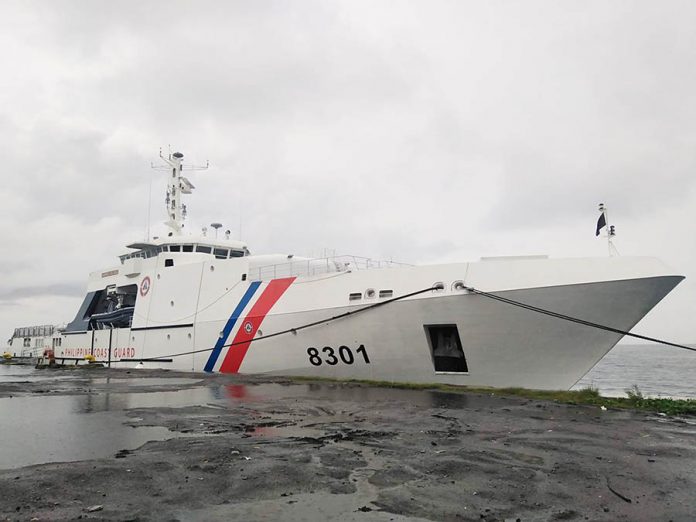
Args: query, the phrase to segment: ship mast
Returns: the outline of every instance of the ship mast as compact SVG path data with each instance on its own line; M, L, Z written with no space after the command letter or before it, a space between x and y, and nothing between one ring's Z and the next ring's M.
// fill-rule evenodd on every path
M608 252L610 257L616 256L620 255L617 249L613 243L613 240L616 234L614 226L609 224L608 211L608 207L603 203L599 203L599 210L602 214L604 218L604 226L606 229L606 234L608 245Z
M163 170L168 172L168 183L165 202L168 219L165 223L171 230L170 235L181 235L184 224L187 214L187 210L186 206L183 202L183 195L192 193L194 186L182 173L184 169L183 162L184 155L179 152L170 153L166 158L160 150L160 158L170 167L158 166L151 167L158 170ZM204 170L208 168L208 162L206 165L201 167L190 166L185 170Z

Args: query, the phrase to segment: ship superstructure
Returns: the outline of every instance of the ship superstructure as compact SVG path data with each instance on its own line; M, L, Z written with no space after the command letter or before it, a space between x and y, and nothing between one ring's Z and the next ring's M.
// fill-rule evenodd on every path
M86 355L110 365L157 367L210 372L289 375L549 389L570 388L618 342L622 334L595 329L482 297L468 290L473 287L523 303L628 331L683 279L655 259L620 257L581 259L550 259L543 256L487 259L477 262L416 266L345 256L315 259L283 254L257 255L217 224L192 235L184 231L185 208L182 197L193 192L194 185L183 176L183 154L167 155L167 234L128 245L129 252L120 256L120 263L90 274L86 296L76 316L60 334L61 341L54 348L56 359L83 359Z

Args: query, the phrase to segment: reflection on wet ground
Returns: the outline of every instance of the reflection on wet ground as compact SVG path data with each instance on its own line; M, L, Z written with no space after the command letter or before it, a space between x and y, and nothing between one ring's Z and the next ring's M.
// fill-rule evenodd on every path
M32 367L18 366L10 366L0 365L0 383L9 382L33 382L50 380L69 379L72 377L68 375L57 375L52 372L45 372L36 370Z
M374 405L381 403L401 402L413 406L456 409L468 406L472 397L442 392L365 387L328 383L293 384L268 382L263 383L223 384L203 377L135 377L117 373L106 376L78 370L65 373L22 367L0 367L0 383L10 385L50 382L45 390L31 389L22 394L22 387L14 388L12 396L0 398L0 445L0 470L41 463L81 460L110 456L124 449L134 449L149 441L185 436L181 430L171 431L167 427L140 425L132 410L202 406L250 411L257 405L279 404L310 398L315 401L347 402ZM288 436L288 428L259 427L250 431L251 436ZM55 383L60 383L60 388L56 390Z

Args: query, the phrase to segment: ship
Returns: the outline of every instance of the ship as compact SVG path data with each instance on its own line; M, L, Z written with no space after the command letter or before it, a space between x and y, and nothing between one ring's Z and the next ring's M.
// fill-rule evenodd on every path
M84 299L74 319L60 328L15 330L25 349L45 346L53 359L66 364L88 361L116 367L174 369L178 370L417 383L438 383L482 387L519 387L535 389L567 389L573 386L632 328L684 278L655 258L618 256L558 259L540 256L482 258L478 261L418 266L351 256L301 257L290 254L257 254L217 222L192 234L184 228L187 210L184 200L196 187L186 178L182 153L160 154L167 179L165 233L130 244L115 265L90 273ZM29 334L45 334L45 340L34 339Z

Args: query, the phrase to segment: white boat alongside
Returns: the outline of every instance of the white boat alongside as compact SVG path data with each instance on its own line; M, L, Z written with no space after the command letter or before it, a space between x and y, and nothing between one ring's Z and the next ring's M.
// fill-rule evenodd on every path
M255 373L504 387L514 386L542 389L569 389L617 343L622 335L552 317L471 293L469 286L530 305L628 331L682 280L656 259L621 257L582 259L549 259L545 257L496 258L442 265L415 266L378 262L353 257L301 258L290 255L253 255L243 242L205 230L198 234L184 234L182 195L191 193L194 187L182 174L183 155L176 153L164 159L168 164L167 235L127 246L132 252L120 256L120 264L90 274L86 297L74 320L60 334L61 341L53 343L56 359L81 359L88 355L111 364L229 373Z
M44 351L48 349L55 350L61 343L63 338L61 334L66 325L40 325L36 326L32 326L16 328L8 341L4 353L8 354L14 357L28 358L41 357Z

